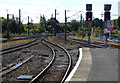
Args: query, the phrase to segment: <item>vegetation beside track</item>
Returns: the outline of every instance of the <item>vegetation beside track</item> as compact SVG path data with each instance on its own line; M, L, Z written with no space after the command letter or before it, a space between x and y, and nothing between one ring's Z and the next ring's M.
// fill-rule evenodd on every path
M0 44L2 47L3 48L11 47L17 45L25 43L31 40L32 39L28 39L24 40L20 40L16 41L11 41L3 43L0 43Z

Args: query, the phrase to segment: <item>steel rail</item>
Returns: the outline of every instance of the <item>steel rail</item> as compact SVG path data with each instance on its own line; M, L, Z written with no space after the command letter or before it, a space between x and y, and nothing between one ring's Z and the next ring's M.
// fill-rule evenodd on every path
M0 54L7 54L7 53L10 53L18 50L20 50L25 48L27 48L31 46L38 44L38 42L35 42L38 39L35 39L35 40L21 45L19 45L12 48L9 48L8 49L6 48L6 50L5 51L0 51ZM34 42L34 43L33 43ZM31 43L32 43L32 44Z
M50 48L52 52L53 56L49 64L44 68L42 72L41 72L30 81L29 83L36 83L37 79L43 74L44 74L44 71L45 73L50 66L51 66L54 61L56 56L55 53L54 49L50 46L47 44L43 42L41 42Z
M18 45L11 47L5 48L1 50L0 51L4 51L12 49L26 45L30 44L31 43L36 41L38 39L36 38L34 39L33 40L23 44Z
M69 40L80 44L82 44L88 46L87 43L87 41L85 40L73 39ZM101 48L104 46L100 45L99 45L92 43L91 42L90 47L94 47Z
M64 75L61 81L61 83L63 83L67 77L67 76L70 72L72 64L72 59L70 55L67 50L63 47L50 41L43 39L43 40L52 44L64 50L68 56L69 60L69 64L65 74Z
M33 55L29 57L15 65L8 69L1 72L0 75L1 76L2 76L16 69L21 66L33 57L35 56ZM29 46L37 44L41 41L37 41L39 42L36 42L28 46L26 46L23 48L31 47ZM14 51L22 49L23 47L15 49L11 50Z
M105 43L95 42L91 42L91 46L92 45L94 44L96 47L100 48L105 47ZM74 38L70 38L71 40L75 40L80 41L87 42L87 40L76 39ZM111 47L116 48L120 48L120 45L117 45L111 44Z
M35 56L33 55L31 55L31 56L25 59L24 61L20 62L9 69L6 70L2 72L0 72L0 76L2 76L12 71L17 69L17 68L21 66L29 60Z

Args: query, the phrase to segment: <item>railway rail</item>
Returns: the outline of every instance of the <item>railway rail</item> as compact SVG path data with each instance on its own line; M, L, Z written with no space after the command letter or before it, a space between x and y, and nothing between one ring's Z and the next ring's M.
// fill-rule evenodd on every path
M3 54L1 55L13 52L18 50L32 46L38 43L37 41L36 43L37 39L38 38L34 39L33 40L26 43L15 46L6 48L0 50L0 54Z
M88 47L87 42L89 41L85 40L77 39L73 38L69 38L70 41L75 41L73 42L79 43L84 46L87 47ZM96 48L94 47L99 48L105 48L105 44L104 43L96 42L91 42L90 47L92 48ZM112 43L111 47L114 48L120 48L120 45L113 45Z
M44 70L40 71L39 72L39 73L36 74L38 75L34 74L34 78L33 76L32 80L26 80L28 81L24 80L26 81L22 80L17 80L14 82L21 82L19 83L26 82L32 83L34 82L36 83L37 82L39 83L39 80L40 82L42 77L44 80L45 74L47 77L48 73L48 71L52 71L52 73L54 72L54 73L60 73L59 77L60 76L61 76L60 78L58 77L56 78L60 80L58 81L62 83L62 81L63 83L69 73L71 69L72 64L72 60L70 55L66 49L59 45L54 43L47 40L41 39L43 40L41 40L43 44L44 44L50 48L52 52L52 56L53 55L50 61L46 67L42 69ZM13 70L17 70L17 71L21 69L17 67L23 66L21 65L26 63L24 62L28 62L27 64L32 61L31 60L34 56L34 58L39 56L37 55L32 55L28 58L30 59L27 59L21 62L7 70L2 72L1 75L1 76L3 75L7 76L8 75L13 71L15 75L15 71ZM58 48L61 53L63 49L64 53L63 54L67 53L65 54L68 56L63 55L59 55L59 53L58 55L56 51L58 51ZM60 56L69 57L65 59L70 59L68 60L62 61L61 60L64 58L60 59L62 57ZM56 71L52 69L56 69L57 71L57 72L55 72L54 71ZM59 68L63 67L64 68L60 69ZM63 73L63 69L64 71L64 76ZM58 70L60 70L60 72L58 72ZM54 81L56 80L54 77ZM35 70L38 72L37 69ZM58 74L56 74L55 78L57 75ZM59 63L63 62L62 63L62 64ZM53 75L51 74L49 76ZM43 82L45 81L43 80L42 80ZM60 61L61 61L62 62L58 62ZM57 54L57 56L55 55ZM6 74L7 73L9 74ZM46 74L47 72L47 75Z
M53 64L53 61L54 61L54 63L55 63L55 61L56 60L55 57L58 57L55 55L56 53L54 51L55 49L53 48L53 46L52 47L51 46L47 44L47 46L49 46L53 52L54 58L51 61L48 66L41 72L33 80L30 81L30 83L36 82L35 83L38 82L39 83L39 81L38 80L42 80L38 78L42 78L41 76L43 76L43 79L44 77L47 76L48 79L48 76L47 75L45 75L47 71L47 74L48 74L48 71L50 70L51 71L52 68L55 69L54 67L55 64L51 66L51 64ZM55 46L57 46L59 48L65 51L64 52L67 54L69 61L69 63L67 69L63 76L62 79L59 80L59 82L63 83L65 80L70 71L72 65L72 60L70 55L67 50L61 46L57 44L54 43L47 40L45 40L43 39L42 41L45 41L45 42L49 43ZM44 74L45 76L41 75ZM57 74L54 79L56 78ZM55 82L56 80L54 80ZM51 69L48 69L51 68ZM58 79L57 82L58 82ZM55 70L54 71L55 72ZM44 44L45 44L45 43ZM62 64L63 65L63 64ZM51 66L51 67L50 66ZM46 72L45 71L46 71ZM57 72L56 72L57 73ZM59 75L58 75L59 76ZM40 82L41 82L41 81Z
M2 61L2 69L1 67L0 71L2 71L0 74L0 76L6 75L5 74L10 72L17 68L26 62L31 58L34 56L26 56L22 55L25 57L21 57L21 55L20 58L20 59L18 59L16 58L19 58L20 57L19 56L16 55L19 55L18 51L17 53L14 57L14 54L13 57L11 53L11 57L9 56L12 51L13 53L19 50L27 48L34 45L38 44L37 38L35 39L33 39L33 40L26 43L11 47L10 47L0 50L0 55L1 55L3 60ZM17 60L11 61L13 59L15 59L15 57ZM10 58L5 58L8 57ZM26 60L21 60L24 59ZM10 54L7 54L8 53Z
M24 48L26 48L37 44L38 42L37 42L37 39L33 39L32 41L29 41L29 42L19 45L7 48L1 50L1 53L3 58L3 62L2 65L3 65L3 68L2 69L0 69L0 71L4 71L2 73L0 73L0 76L3 76L4 74L8 73L19 67L20 66L29 60L30 58L32 58L33 56L28 57L25 60L22 61L20 60L18 64L15 64L13 65L11 64L11 65L9 65L9 67L4 67L6 65L10 64L10 62L8 62L9 60L6 60L5 62L8 62L7 64L4 63L4 61L5 59L4 58L7 56L8 57L9 55L7 55L5 56L4 54L11 53L11 52L15 52L16 51ZM10 69L9 67L11 67ZM8 69L9 68L9 69Z
M38 50L39 46L40 45L41 45L40 40L39 43L38 41L39 45L38 44L30 48L29 47L29 51L31 48L31 51L34 53L29 53L29 57L28 57L24 60L15 65L10 68L6 70L1 72L0 75L3 76L4 82L3 83L5 82L6 83L6 82L9 83L9 82L7 79L13 80L11 82L10 80L10 83L15 82L20 82L21 83L26 82L28 81L18 80L15 78L17 78L17 75L19 75L23 73L24 74L25 73L29 73L27 72L32 73L34 73L34 77L36 74L36 72L43 70L39 68L45 68L42 66L46 66L49 61L46 62L46 60L52 57L47 58L46 56L45 53L40 54L39 51L42 49L43 52L43 48L39 49ZM36 68L32 68L33 62L35 67ZM42 63L41 64L40 66L39 63L41 62L44 62ZM34 69L34 72L29 72L31 71L33 71ZM41 46L43 47L45 48L45 46ZM16 79L15 80L14 80L12 79ZM29 71L28 70L29 67ZM42 65L43 64L45 65Z

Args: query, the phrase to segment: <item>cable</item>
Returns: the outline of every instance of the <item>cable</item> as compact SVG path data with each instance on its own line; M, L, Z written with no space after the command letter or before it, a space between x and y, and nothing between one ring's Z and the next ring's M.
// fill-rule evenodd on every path
M67 19L72 17L81 12L81 11L78 12L69 17L67 17Z

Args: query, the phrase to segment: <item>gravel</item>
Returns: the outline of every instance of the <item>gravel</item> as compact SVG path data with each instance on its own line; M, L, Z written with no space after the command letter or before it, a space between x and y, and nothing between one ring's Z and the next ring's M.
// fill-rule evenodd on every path
M29 56L34 55L34 57L20 67L14 71L7 74L2 77L3 81L12 81L10 82L16 81L18 76L23 75L34 75L35 76L46 67L51 59L52 55L52 54L49 48L44 45L40 43L36 45L29 48L23 50L27 50L27 53L25 53L25 57L27 54ZM17 54L18 53L15 54L14 52L14 56L13 54L11 55L15 57L12 58L15 58ZM14 61L12 62L17 62L15 61L14 60L10 58L11 62ZM21 58L20 56L19 58Z
M17 80L17 77L21 75L31 75L35 76L47 66L52 57L52 53L50 49L48 47L41 43L40 43L36 45L26 49L22 49L22 50L16 52L3 55L3 64L2 62L3 66L4 66L8 65L12 63L16 64L17 63L32 55L34 55L34 57L20 67L14 71L7 74L2 77L3 82L8 83L12 82L17 83L22 83L26 81ZM51 69L47 71L47 74L46 74L40 78L39 82L50 81L55 81L53 82L57 81L57 82L61 80L65 72L68 65L68 58L65 53L62 49L57 48L53 46L55 49L57 55L56 56L55 62L53 64ZM66 42L67 44L64 43L64 39L61 37L56 36L54 37L49 38L49 40L54 42L66 48L72 57L72 68L73 68L77 61L78 57L78 48L80 47L79 44L72 42L68 41ZM26 82L28 82L27 80Z

